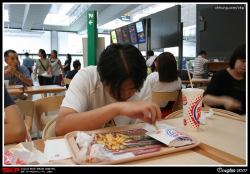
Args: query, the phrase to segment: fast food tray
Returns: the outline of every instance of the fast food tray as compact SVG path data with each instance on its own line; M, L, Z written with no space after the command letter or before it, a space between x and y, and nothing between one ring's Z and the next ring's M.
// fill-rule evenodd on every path
M185 135L186 135L192 139L192 144L184 146L172 148L170 148L166 150L149 153L144 154L136 156L120 159L111 161L107 161L96 163L88 163L82 162L77 160L77 157L80 151L80 149L76 142L76 138L79 131L75 131L69 133L65 135L65 139L69 146L69 148L72 154L72 158L75 162L76 164L83 165L106 165L119 164L132 161L148 158L163 155L169 154L194 148L200 144L200 140L199 139L187 134L183 132L181 132ZM92 131L83 131L86 133L90 135L93 133L101 133L99 134L124 131L140 129L145 125L145 123L142 123L138 124L133 124L124 126L120 126L104 128Z

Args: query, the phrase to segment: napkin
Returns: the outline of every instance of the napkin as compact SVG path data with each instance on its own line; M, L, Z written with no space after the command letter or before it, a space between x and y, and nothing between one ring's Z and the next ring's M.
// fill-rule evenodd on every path
M41 73L42 76L51 78L53 76L49 74L45 71L42 75Z
M201 116L199 120L200 122L200 124L206 124L206 118L211 116L212 114L213 116L213 111L210 107L209 112L210 113L206 113L203 111L201 111Z
M56 139L52 140L46 140L45 143L44 153L50 161L56 160L60 160L70 158L72 157L70 150L67 143L65 139Z

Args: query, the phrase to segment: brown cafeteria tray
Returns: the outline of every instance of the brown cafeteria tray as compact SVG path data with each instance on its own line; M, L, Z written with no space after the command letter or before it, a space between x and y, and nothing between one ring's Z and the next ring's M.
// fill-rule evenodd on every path
M148 153L132 157L125 158L111 161L107 161L96 163L88 163L82 162L77 160L77 157L80 151L79 147L75 141L77 134L80 131L75 131L69 133L65 135L65 139L68 144L72 154L72 157L76 164L85 165L106 165L117 164L131 161L143 159L158 156L177 152L187 150L199 145L200 144L200 140L194 137L182 132L185 136L186 135L192 139L192 144L184 146L172 148L170 148L166 150L162 150L155 152ZM141 123L139 124L133 124L124 126L120 126L104 128L92 131L83 131L86 133L91 135L93 133L108 133L124 131L140 129L145 125L145 123ZM143 151L143 146L142 149Z

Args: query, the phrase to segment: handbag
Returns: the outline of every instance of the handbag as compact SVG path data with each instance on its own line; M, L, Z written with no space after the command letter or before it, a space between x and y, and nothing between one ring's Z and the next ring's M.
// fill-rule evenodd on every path
M45 77L52 78L52 75L49 75L47 72L40 59L39 58L40 63L42 66L45 72L42 74L41 75Z

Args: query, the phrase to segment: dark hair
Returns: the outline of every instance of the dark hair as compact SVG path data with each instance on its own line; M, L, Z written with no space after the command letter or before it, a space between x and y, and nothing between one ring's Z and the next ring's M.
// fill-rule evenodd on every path
M147 76L147 68L145 60L143 56L139 50L134 46L130 44L126 43L118 43L114 44L110 44L101 54L97 66L97 70L99 74L100 79L104 86L110 85L110 92L120 98L120 89L123 82L129 78L133 81L136 91L140 92L141 89Z
M4 53L4 58L6 59L7 58L9 53L13 53L17 54L18 53L14 50L10 49L8 51L7 49Z
M43 56L45 59L47 57L46 53L44 49L39 49L39 51Z
M156 68L154 62L156 62L157 58L155 58L155 59L151 66L150 65L151 71L152 72L154 72Z
M71 61L72 57L71 59L71 54L67 54L67 58Z
M75 60L73 63L74 70L75 69L77 69L81 64L79 60Z
M25 52L25 56L29 56L29 53L27 52Z
M54 52L56 56L57 59L58 54L59 53L55 50L50 51L53 52Z
M159 74L159 81L162 82L172 82L178 79L177 66L176 60L173 54L169 52L162 52L157 58L157 70Z
M205 54L206 56L206 52L203 50L199 52L199 55Z
M148 56L154 56L154 51L150 50L147 52Z
M245 61L246 57L246 44L243 44L236 48L231 56L229 63L230 68L233 69L234 69L236 60L239 59L244 59Z

